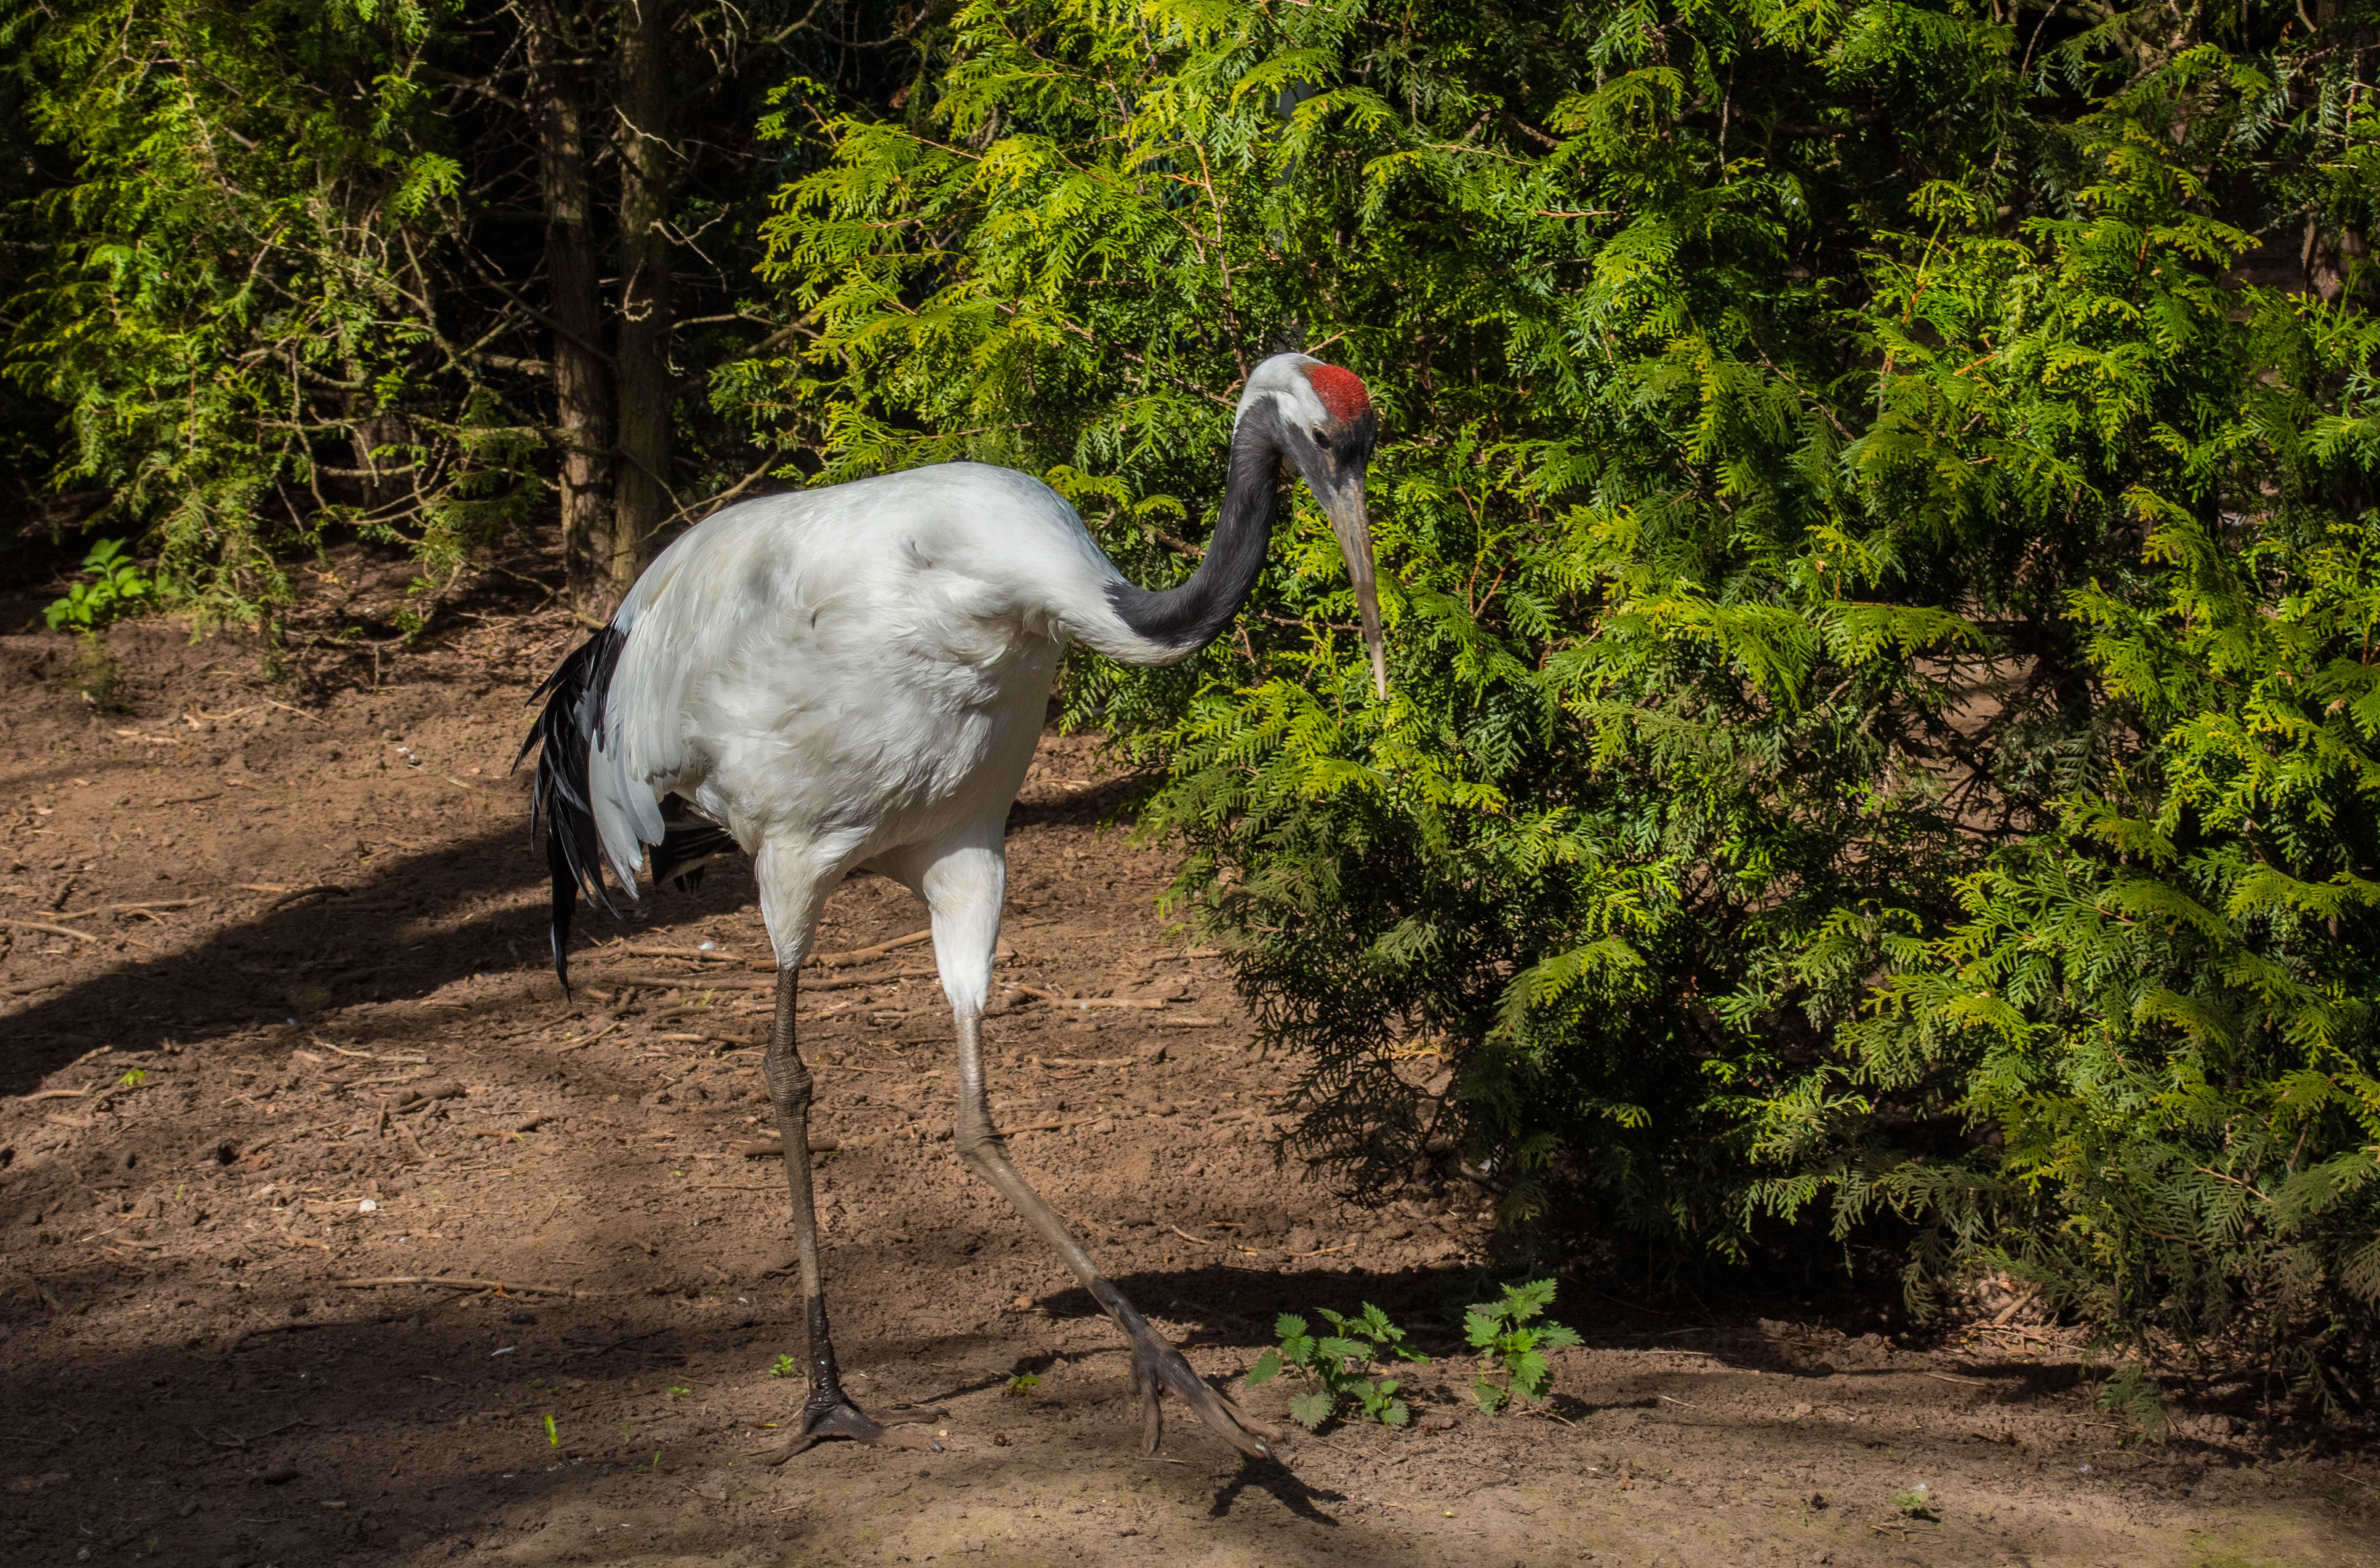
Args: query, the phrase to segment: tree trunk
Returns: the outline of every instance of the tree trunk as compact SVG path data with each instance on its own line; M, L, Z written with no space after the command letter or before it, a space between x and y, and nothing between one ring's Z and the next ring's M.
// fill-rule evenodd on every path
M606 615L618 598L611 569L613 497L611 368L602 345L601 275L589 195L586 131L571 60L584 46L570 35L561 0L534 0L526 42L538 128L540 185L546 221L544 246L553 382L564 449L560 468L561 522L567 587L574 600L589 614Z
M673 258L665 226L675 169L667 141L667 0L623 0L619 34L620 295L616 340L618 417L614 520L606 568L613 594L625 594L657 548L659 535L677 508L669 485L674 430L674 379L669 361L672 311L669 284Z

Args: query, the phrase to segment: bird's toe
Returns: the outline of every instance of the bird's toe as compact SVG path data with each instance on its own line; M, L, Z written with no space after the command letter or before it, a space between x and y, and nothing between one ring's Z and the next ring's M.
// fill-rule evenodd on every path
M1281 1431L1257 1420L1200 1378L1174 1346L1148 1330L1145 1337L1135 1335L1133 1373L1135 1389L1141 1394L1144 1440L1148 1451L1153 1453L1161 1435L1160 1388L1168 1389L1188 1404L1206 1425L1245 1454L1256 1458L1278 1459L1272 1445L1280 1440Z
M892 1407L881 1420L868 1416L846 1400L837 1399L806 1406L800 1431L783 1446L754 1456L761 1463L773 1467L825 1440L844 1440L868 1446L922 1451L941 1452L941 1445L925 1428L948 1416L938 1407L905 1405Z

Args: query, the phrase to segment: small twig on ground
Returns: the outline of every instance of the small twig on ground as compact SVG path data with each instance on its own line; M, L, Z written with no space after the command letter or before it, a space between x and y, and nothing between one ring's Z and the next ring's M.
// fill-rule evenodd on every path
M1925 1372L1923 1376L1952 1383L1978 1387L1990 1387L1986 1380L1936 1372Z
M929 940L932 935L931 929L928 929L856 950L812 955L808 961L808 965L822 967L845 967Z
M180 909L204 902L199 898L146 903L124 903L95 906L59 915L57 918L61 920L77 919L98 914L136 912L146 913L153 911Z
M1201 1247L1216 1245L1213 1241L1194 1236L1169 1223L1166 1228L1183 1239Z
M86 1086L80 1088L63 1088L36 1091L18 1098L20 1102L71 1098L82 1098L91 1093L93 1086Z
M940 972L935 968L902 969L889 975L840 977L802 980L800 988L804 993L842 990L892 983L907 979L937 978Z
M54 923L0 917L0 927L30 930L67 937L82 942L97 942L100 939L89 933Z
M555 1048L553 1054L559 1054L577 1050L591 1044L622 1027L625 1020L616 1019L579 1039L566 1042Z
M1997 1327L2006 1324L2038 1295L2040 1286L2036 1283L2031 1285L2000 1309L1990 1321L1990 1326Z
M345 1288L369 1288L391 1286L417 1285L513 1295L538 1295L581 1298L600 1298L610 1293L589 1292L496 1279L476 1279L426 1276L381 1276L346 1279L331 1282Z

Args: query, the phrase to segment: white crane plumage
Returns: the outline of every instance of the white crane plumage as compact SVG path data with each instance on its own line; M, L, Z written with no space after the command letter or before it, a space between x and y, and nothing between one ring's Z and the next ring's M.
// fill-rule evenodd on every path
M604 902L602 866L631 898L649 848L656 886L735 846L750 855L779 975L765 1071L781 1135L809 1322L808 1394L793 1452L826 1437L898 1440L844 1395L828 1330L812 1202L807 1118L812 1081L795 1046L795 980L827 896L855 869L873 869L907 884L929 905L939 975L953 1013L959 1056L958 1152L1052 1246L1129 1339L1148 1447L1160 1435L1160 1388L1169 1388L1244 1453L1267 1455L1273 1433L1208 1386L1128 1303L1009 1161L985 1099L980 1032L1004 893L1004 823L1037 745L1058 660L1070 638L1125 662L1160 665L1186 657L1229 626L1264 565L1283 460L1302 473L1330 518L1345 555L1379 690L1386 686L1364 486L1376 425L1362 382L1343 369L1291 353L1266 359L1248 379L1234 422L1225 497L1206 558L1186 583L1160 593L1130 585L1100 552L1070 505L1038 480L997 467L953 463L744 503L704 520L663 550L601 629L540 687L546 705L522 752L542 742L533 797L553 881L553 962L567 989L566 938L579 891Z

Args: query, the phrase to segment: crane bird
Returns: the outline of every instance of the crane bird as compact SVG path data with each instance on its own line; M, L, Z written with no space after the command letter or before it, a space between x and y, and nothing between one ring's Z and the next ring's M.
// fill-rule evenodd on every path
M929 906L939 976L954 1017L958 1065L957 1151L1061 1258L1126 1336L1148 1450L1161 1437L1160 1390L1169 1390L1244 1453L1269 1457L1277 1434L1202 1381L1171 1342L1153 1331L1011 1162L987 1106L981 1031L1004 893L1004 823L1037 746L1055 669L1069 638L1126 663L1179 662L1223 633L1250 592L1266 559L1283 460L1305 479L1343 550L1379 695L1387 686L1364 485L1377 428L1366 390L1354 373L1296 353L1259 364L1237 404L1220 520L1202 563L1178 588L1151 592L1124 580L1062 497L1036 478L998 467L954 462L738 504L693 527L657 556L603 628L568 656L529 700L546 699L520 755L539 745L531 832L541 823L552 881L552 955L567 994L565 943L579 892L605 904L603 866L632 899L648 846L656 887L734 846L750 855L778 973L764 1070L781 1138L809 1336L807 1396L791 1453L826 1438L915 1446L858 1408L842 1388L829 1329L813 1204L808 1120L813 1081L795 1047L796 981L826 898L852 870L873 869L905 883Z

